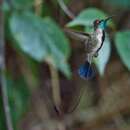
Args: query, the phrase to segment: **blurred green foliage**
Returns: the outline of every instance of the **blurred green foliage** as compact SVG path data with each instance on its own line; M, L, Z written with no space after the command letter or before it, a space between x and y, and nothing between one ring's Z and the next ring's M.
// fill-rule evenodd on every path
M25 1L27 0L13 0L12 4L11 2L11 8L13 5L13 10L10 14L10 6L8 3L4 2L2 9L3 7L3 9L9 17L7 19L8 24L9 28L9 33L11 33L11 35L5 35L12 39L11 41L16 43L12 43L12 47L15 48L18 53L23 53L22 55L26 57L25 60L29 62L28 63L33 74L38 70L34 64L31 64L35 62L31 62L30 58L40 63L44 61L48 63L49 64L51 64L62 72L69 78L70 78L71 74L70 68L68 63L67 62L68 59L70 55L70 51L69 42L57 23L51 18L50 17L42 18L34 14L34 12L31 8L35 5L33 0ZM26 81L26 77L24 74L24 78L17 79L15 82L11 77L9 78L7 77L7 85L9 100L13 122L15 129L17 129L17 124L20 119L25 111L26 110L27 112L27 105L29 93L30 92L25 82ZM5 128L4 121L5 121L2 108L1 106L0 115L0 129L4 130Z
M130 55L130 30L126 30L126 31L117 32L115 38L115 44L119 55L122 61L126 67L130 70L130 59L129 61Z
M23 9L21 10L31 8L34 6L34 0L13 0L11 1L14 8L19 9Z
M70 49L67 38L64 35L61 30L58 26L52 19L48 18L41 19L41 18L30 13L24 13L13 13L10 19L10 27L12 35L17 42L19 46L23 51L31 56L31 57L40 62L45 60L45 61L49 62L55 66L55 67L60 69L67 77L70 77L70 71L69 66L66 61L70 54ZM61 42L62 40L62 44Z
M63 31L59 25L52 17L52 13L47 5L43 4L42 10L43 17L38 16L34 13L34 9L32 9L34 5L34 0L13 0L13 6L15 7L11 12L8 4L4 3L2 7L4 11L9 11L8 24L11 34L12 41L16 44L11 43L12 47L19 51L19 49L30 63L31 67L31 71L37 71L37 67L34 65L33 67L33 61L29 60L31 58L38 63L46 62L47 64L51 64L57 69L61 71L67 78L71 78L71 71L70 66L67 61L70 57L71 51L68 38L64 35ZM18 122L23 115L26 110L27 112L28 101L30 93L27 86L25 77L21 77L15 81L11 76L7 78L7 86L12 117L15 128L16 128ZM69 27L80 26L84 26L84 31L88 32L92 32L92 24L95 19L102 19L110 16L102 10L95 8L87 8L80 12L80 14L73 20L66 24L68 28ZM130 47L129 43L130 39L130 31L124 31L115 32L115 36L114 38L117 51L122 61L126 67L130 70L130 60L128 60L130 56ZM99 56L95 59L95 63L98 69L101 76L105 75L104 74L105 68L110 58L111 53L111 41L108 33L104 43L104 44L100 52L99 51ZM120 0L110 1L104 0L105 3L111 3L117 6L123 5L126 7L130 6L129 0L122 1ZM2 107L0 107L0 129L5 130L5 122L4 115ZM112 19L108 27L116 29L115 23ZM55 7L57 6L57 2L53 0ZM2 106L1 96L0 98L0 106ZM71 1L67 0L65 1L67 4Z
M14 126L18 126L16 125L18 122L22 117L25 111L26 113L27 109L28 103L29 94L30 90L29 92L27 85L21 76L20 78L16 80L12 80L11 78L7 80L7 84L8 90L9 100L11 111L12 118L13 120Z
M15 129L16 130L17 130L17 126L18 122L23 116L24 112L26 112L27 111L29 98L30 92L28 89L27 84L26 84L24 79L22 78L24 77L21 77L18 79L13 80L11 75L10 77L9 74L6 78L8 95L10 107L12 119L13 121L13 125ZM6 127L5 123L4 112L3 107L0 107L0 129L2 130L6 130L5 125ZM2 100L0 97L0 106L2 106Z
M128 0L103 0L104 3L108 5L112 6L116 8L116 7L119 8L129 8L130 6L130 1Z

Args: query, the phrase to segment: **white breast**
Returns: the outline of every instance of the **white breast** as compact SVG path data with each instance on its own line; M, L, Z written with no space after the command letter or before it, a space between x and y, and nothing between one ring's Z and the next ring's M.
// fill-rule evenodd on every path
M89 40L86 45L87 51L89 53L94 53L94 55L96 51L97 53L97 50L101 47L102 41L103 31L101 29L97 29L91 36L90 42Z
M97 29L96 32L97 44L95 50L98 50L101 46L102 42L102 38L103 34L102 29Z

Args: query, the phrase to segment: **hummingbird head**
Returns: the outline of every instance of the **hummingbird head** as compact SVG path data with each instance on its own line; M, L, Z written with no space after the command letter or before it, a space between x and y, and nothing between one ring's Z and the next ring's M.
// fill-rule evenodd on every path
M113 16L111 16L103 20L99 20L97 19L93 22L94 28L95 31L98 27L99 28L103 30L107 27L107 21L111 19Z

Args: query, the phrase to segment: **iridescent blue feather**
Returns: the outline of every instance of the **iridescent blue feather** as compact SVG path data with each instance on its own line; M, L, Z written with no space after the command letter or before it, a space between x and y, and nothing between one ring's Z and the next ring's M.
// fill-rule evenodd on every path
M95 72L94 69L88 61L87 61L82 65L80 66L79 71L78 71L81 78L85 79L89 80L87 79L91 79L95 76Z

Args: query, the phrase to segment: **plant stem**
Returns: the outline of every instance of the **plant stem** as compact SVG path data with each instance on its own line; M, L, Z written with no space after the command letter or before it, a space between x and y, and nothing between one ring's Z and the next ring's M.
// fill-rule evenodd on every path
M45 61L48 63L50 70L51 75L51 79L52 93L54 104L56 108L58 111L59 113L60 111L61 100L60 91L59 78L58 73L55 67L48 61ZM42 6L39 7L37 6L39 2L40 4L42 0L35 0L35 13L40 16L41 12L41 10Z
M37 0L33 1L35 2L34 6L35 4L35 13L40 16L41 15L42 7L42 2L43 4L42 0Z
M0 76L1 84L1 88L3 103L4 110L6 122L7 129L9 130L13 130L12 120L11 117L9 103L8 99L7 86L6 80L5 69L6 69L5 64L5 50L4 35L4 15L1 9L0 11L0 72L1 76L0 74L1 78ZM3 1L4 0L0 0L0 5L2 5Z
M60 91L59 78L58 73L56 69L55 67L54 69L54 66L50 64L49 65L51 75L51 79L52 89L53 101L54 99L54 104L57 110L60 111L61 100Z

